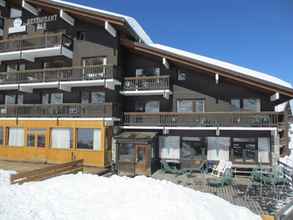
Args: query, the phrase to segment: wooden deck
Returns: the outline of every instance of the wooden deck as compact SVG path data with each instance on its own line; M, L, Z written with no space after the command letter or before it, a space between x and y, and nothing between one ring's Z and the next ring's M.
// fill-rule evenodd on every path
M50 166L53 164L43 163L26 162L12 161L0 160L0 169L5 170L15 171L18 173L19 173L36 170L37 169L45 168ZM94 167L84 166L84 173L92 174L96 174L99 175L100 173L104 173L108 170L107 169Z
M200 174L194 174L190 177L183 175L178 176L171 174L166 174L160 170L153 175L153 178L158 179L171 181L171 182L182 185L186 187L189 187L197 191L209 193L216 195L235 205L246 207L256 214L261 215L269 215L274 214L277 210L281 208L288 202L293 199L293 198L281 197L279 202L272 198L270 193L272 189L263 189L263 193L261 197L258 191L254 189L247 191L249 183L249 178L245 177L238 176L234 177L232 185L223 187L212 187L207 184L207 180L208 176Z

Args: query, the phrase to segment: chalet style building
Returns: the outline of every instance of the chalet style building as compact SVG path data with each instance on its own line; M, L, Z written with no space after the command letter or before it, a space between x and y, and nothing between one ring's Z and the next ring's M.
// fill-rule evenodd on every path
M190 166L203 160L215 161L222 160L231 160L234 166L252 166L258 163L275 164L281 153L286 151L288 144L288 111L281 105L293 98L293 90L290 84L272 76L228 63L154 43L139 24L131 17L58 0L0 0L0 155L0 159L54 163L62 163L83 158L86 166L107 167L115 160L120 174L149 174L159 166L160 160L175 163L182 167Z

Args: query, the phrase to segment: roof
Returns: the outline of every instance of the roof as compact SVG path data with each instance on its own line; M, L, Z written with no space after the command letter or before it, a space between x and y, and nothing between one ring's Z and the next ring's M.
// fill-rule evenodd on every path
M101 14L103 14L115 17L120 18L126 21L128 24L130 26L140 39L142 41L147 44L151 44L153 43L151 39L138 22L133 18L132 17L116 13L110 12L111 11L102 10L90 7L75 3L59 0L48 0L49 3L56 4L60 6L66 6L73 7L89 11Z
M159 44L150 44L150 46L159 49L172 53L176 54L196 60L209 64L210 64L237 72L240 74L243 74L252 77L267 81L273 83L278 84L284 87L291 88L289 89L293 88L291 84L278 78L268 74L257 71L243 67L226 62L219 60L200 55L182 50L163 45Z
M207 57L194 53L189 52L160 44L155 44L144 30L140 24L132 17L104 10L97 9L79 4L60 0L47 0L46 3L53 4L57 6L73 8L97 14L98 15L105 15L120 19L126 22L133 31L142 42L150 47L162 50L171 53L197 61L206 64L215 65L213 66L224 68L222 69L230 70L239 74L239 76L247 76L263 81L268 82L268 83L281 86L291 90L293 86L289 83L269 74L264 73L243 67L235 65L230 63Z

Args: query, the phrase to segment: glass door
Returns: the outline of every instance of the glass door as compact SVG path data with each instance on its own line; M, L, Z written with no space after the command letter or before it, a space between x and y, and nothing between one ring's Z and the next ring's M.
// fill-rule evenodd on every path
M233 140L231 152L231 160L235 162L246 163L256 163L257 161L258 152L257 147L257 139L255 138L233 138Z
M136 145L136 157L135 174L138 175L147 175L147 171L149 168L149 162L150 158L149 157L148 150L150 149L150 145Z

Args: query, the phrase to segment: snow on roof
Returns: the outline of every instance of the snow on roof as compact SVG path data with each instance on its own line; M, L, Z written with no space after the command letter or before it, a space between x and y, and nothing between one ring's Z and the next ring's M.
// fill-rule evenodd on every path
M151 44L153 43L151 39L148 35L140 25L134 18L124 15L116 13L110 12L111 11L102 10L79 4L65 1L59 0L48 0L52 2L53 2L67 6L70 6L79 8L84 9L90 11L99 13L116 17L124 19L143 42L147 44Z
M261 217L244 207L236 206L223 199L212 194L204 193L163 180L157 180L141 176L133 178L113 176L108 178L95 175L79 173L75 175L66 175L38 182L33 182L20 185L9 185L0 187L1 202L0 203L0 219L20 219L24 220L43 219L53 220L62 219L76 220L81 219L116 220L118 219L141 220L159 219L162 220L192 220L196 219L205 220L261 220Z
M152 44L149 46L159 49L172 53L176 54L192 59L205 63L211 64L216 66L234 71L247 76L253 77L259 79L285 87L292 89L293 88L291 84L276 77L260 72L243 67L226 62L211 58L200 55L182 50L163 45L159 44Z

